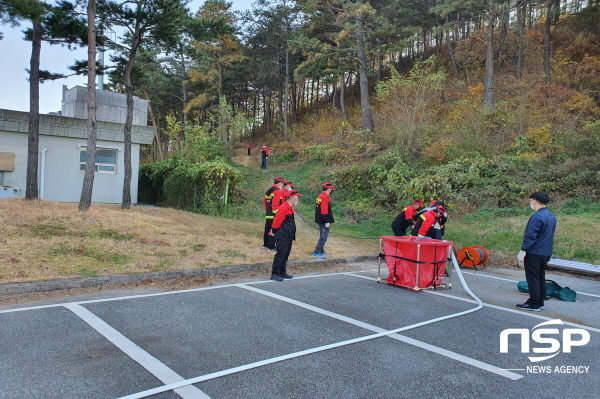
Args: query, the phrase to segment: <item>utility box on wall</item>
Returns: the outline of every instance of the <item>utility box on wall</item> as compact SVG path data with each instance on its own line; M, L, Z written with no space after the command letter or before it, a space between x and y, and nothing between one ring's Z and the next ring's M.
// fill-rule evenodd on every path
M0 172L13 172L15 169L15 153L1 152L0 153Z

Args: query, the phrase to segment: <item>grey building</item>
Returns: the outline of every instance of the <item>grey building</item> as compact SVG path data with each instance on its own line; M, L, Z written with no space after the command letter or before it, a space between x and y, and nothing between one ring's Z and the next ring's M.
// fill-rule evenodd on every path
M87 110L86 105L87 91L85 87L77 86L71 89L64 88L61 115L40 115L39 158L38 184L40 197L45 200L65 202L79 202L83 181L86 157L87 137ZM123 153L124 149L123 135L126 109L125 95L97 90L97 150L96 169L92 201L100 203L121 203L124 177ZM29 114L25 112L0 109L0 198L13 197L24 197L26 184L28 128ZM157 128L147 126L148 101L134 97L134 124L132 128L132 176L131 187L132 203L137 203L137 196L140 144L152 144Z

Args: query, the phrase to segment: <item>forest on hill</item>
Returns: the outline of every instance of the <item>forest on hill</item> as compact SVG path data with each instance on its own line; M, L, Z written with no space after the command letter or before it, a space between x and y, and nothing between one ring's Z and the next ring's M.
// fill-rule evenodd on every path
M234 146L267 142L272 149L271 163L288 170L308 161L321 165L340 190L344 208L358 215L359 219L369 218L373 205L390 211L415 198L444 200L462 214L483 206L500 207L516 206L532 191L543 190L559 201L577 198L599 199L600 193L600 35L600 7L597 1L396 1L257 1L248 13L232 13L229 3L208 0L194 17L203 20L223 20L233 29L204 40L183 41L177 49L144 47L136 60L134 83L138 96L151 99L154 123L160 128L155 144L146 150L140 188L150 200L201 212L222 212L221 198L226 187L233 201L244 201L244 173L228 159ZM110 74L114 90L122 87L117 69Z

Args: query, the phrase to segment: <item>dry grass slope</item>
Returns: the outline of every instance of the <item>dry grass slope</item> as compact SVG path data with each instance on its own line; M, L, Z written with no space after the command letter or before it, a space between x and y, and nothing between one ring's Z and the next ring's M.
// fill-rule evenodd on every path
M0 221L2 228L0 239L0 284L80 277L88 277L172 270L182 270L238 264L272 262L273 253L262 249L263 220L257 215L257 222L242 222L199 215L171 209L140 207L124 210L117 205L93 205L89 212L84 213L77 211L77 204L15 199L2 199L0 203ZM377 254L377 240L369 241L330 236L326 251L335 257ZM298 237L291 255L290 260L309 259L318 237L317 231L297 219Z

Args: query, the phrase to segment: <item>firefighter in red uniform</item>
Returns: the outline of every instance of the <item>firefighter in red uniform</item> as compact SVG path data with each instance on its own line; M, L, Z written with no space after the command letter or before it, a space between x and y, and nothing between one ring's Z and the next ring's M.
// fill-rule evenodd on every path
M331 208L331 202L330 197L331 193L335 188L332 183L327 182L322 185L323 190L316 199L315 216L315 221L319 226L320 235L315 249L312 255L313 257L324 258L329 255L324 252L324 246L328 238L331 223L334 223L334 219Z
M285 202L279 208L272 225L271 235L275 237L276 241L277 252L274 257L272 268L271 280L280 281L293 278L293 276L287 273L286 266L292 247L293 242L295 239L296 227L294 217L294 211L293 207L297 205L298 201L298 197L303 196L294 190L290 190L287 194Z
M261 165L261 169L267 169L267 162L269 154L269 150L265 144L262 145L261 154L261 158L262 162Z
M413 203L403 209L397 216L392 223L391 227L394 233L394 236L406 236L406 232L408 228L414 226L417 211L423 207L423 202L420 200L414 200Z
M442 206L438 206L420 215L418 219L413 228L412 233L413 236L434 238L437 237L437 233L435 227L434 227L438 220L442 215L446 213L446 209Z
M285 182L282 188L283 189L278 190L273 193L274 195L272 203L272 208L274 212L275 214L277 210L285 201L286 195L287 197L288 192L294 188L293 184L290 182Z
M445 231L445 225L448 219L448 215L447 210L444 214L439 217L436 224L434 224L434 230L431 237L432 238L441 240L443 238ZM416 214L416 218L418 221L419 216L424 213L433 209L439 206L443 206L445 209L445 204L441 201L436 200L432 200L428 207L422 209Z
M285 179L279 177L274 180L274 185L267 190L263 199L263 204L265 211L265 226L263 240L263 248L266 248L270 250L275 251L275 241L273 237L269 235L275 215L275 210L273 201L275 196L276 191L281 190L285 182Z

